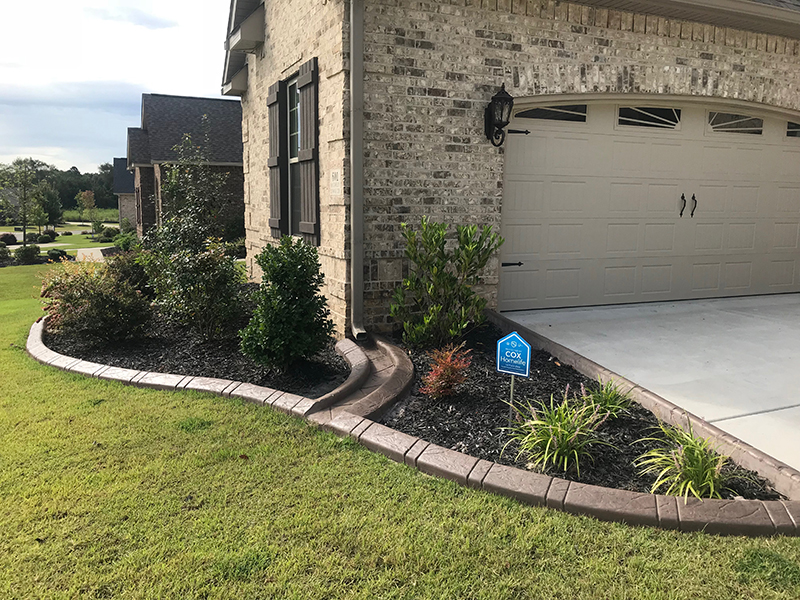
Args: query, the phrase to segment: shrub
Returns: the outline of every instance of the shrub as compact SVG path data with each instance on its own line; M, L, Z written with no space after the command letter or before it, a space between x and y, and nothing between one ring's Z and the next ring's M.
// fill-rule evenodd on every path
M84 262L63 262L46 273L43 279L42 292L46 310L50 316L46 327L51 330L58 330L75 335L109 342L139 335L143 330L151 315L150 304L144 296L127 283L117 279L104 263Z
M69 236L73 235L73 232L68 230L61 233L62 236Z
M253 298L256 305L253 316L246 328L240 332L242 352L256 361L278 370L287 370L297 359L310 357L324 348L329 341L334 327L329 315L326 298L319 292L325 279L321 273L316 249L300 240L295 243L291 236L283 236L278 246L268 246L255 258L263 273L262 283Z
M524 455L531 459L531 466L544 468L551 464L565 473L574 467L580 478L579 464L583 459L592 460L590 450L593 445L611 445L601 440L597 434L597 430L608 417L598 406L584 400L579 403L571 402L567 397L568 389L561 404L556 405L551 395L549 406L542 403L538 411L528 400L524 405L516 403L510 406L516 418L504 430L511 438L504 447L503 452L511 441L515 441L519 444L518 458Z
M33 231L30 231L26 232L24 237L26 242L29 243L35 243L38 241L39 235L37 232Z
M479 273L504 241L487 226L479 233L476 226L457 226L457 243L451 251L446 248L447 224L431 222L423 217L419 235L405 224L401 224L402 234L406 241L405 256L414 264L411 273L394 292L390 313L403 322L403 341L414 346L440 346L465 334L470 326L482 323L485 318L483 311L487 302L472 289L481 281Z
M136 229L135 225L131 222L129 218L125 217L120 223L120 233L126 234L129 233L135 233Z
M424 386L420 388L421 392L436 400L453 395L456 388L466 380L466 372L471 363L471 359L468 355L472 350L463 350L464 344L456 346L451 344L443 349L435 350L431 353L433 364L431 371L422 378Z
M120 234L120 229L113 227L104 227L101 233L103 237L112 238L112 239L116 236Z
M645 438L638 441L653 441L661 445L642 454L635 462L642 475L655 474L656 480L651 489L651 494L663 488L665 494L683 496L686 502L690 493L697 498L721 498L721 492L727 490L727 485L733 477L725 468L729 461L729 457L717 454L708 439L695 437L690 422L688 431L666 425L662 422L658 425L665 439L653 437Z
M0 241L0 248L6 248L7 246L6 242Z
M612 418L616 418L623 412L627 411L631 405L631 401L629 393L621 391L619 387L611 379L604 384L601 380L598 380L598 387L589 391L588 393L584 392L584 397L590 402L598 406Z
M2 233L0 236L0 241L4 242L7 245L15 245L18 243L17 238L14 234L10 233Z
M49 235L43 234L38 236L36 241L41 244L44 244L53 242L53 238Z
M113 242L115 246L124 252L127 252L133 249L133 247L137 245L139 241L135 233L120 233L113 238Z
M9 249L4 245L0 247L0 261L5 261L9 260L11 255Z
M60 235L56 230L52 229L45 229L44 231L43 229L43 234L48 235L54 240Z
M149 284L149 278L145 270L143 252L136 250L131 251L122 252L106 260L107 270L118 280L126 283L141 293L147 298L151 300L154 298L154 293Z
M40 253L40 249L38 245L33 244L26 246L20 246L14 250L14 257L17 262L21 264L34 264L38 260Z
M48 259L56 262L61 260L61 258L67 256L67 252L62 249L56 248L50 248L47 253Z
M80 235L90 235L93 233L89 231L82 231L81 230Z
M109 237L101 236L102 237L98 237L95 241L99 243L112 243L113 239Z
M143 254L141 259L154 290L156 301L166 316L182 324L205 339L220 334L224 326L237 319L241 311L239 288L245 281L245 275L233 258L225 256L221 244L213 242L200 252L184 249L169 253L152 252Z
M240 238L225 243L225 251L226 255L239 259L247 258L246 247L244 238Z

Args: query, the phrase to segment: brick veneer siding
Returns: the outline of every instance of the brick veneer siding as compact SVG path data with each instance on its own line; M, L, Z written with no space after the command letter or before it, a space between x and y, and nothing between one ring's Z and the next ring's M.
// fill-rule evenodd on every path
M127 219L131 225L135 226L137 221L137 216L135 194L131 193L132 194L117 194L119 215L119 224L122 225L124 220Z
M739 99L800 110L800 42L784 38L553 1L457 0L448 3L405 0L367 0L365 31L365 319L368 327L377 330L389 328L388 299L404 273L400 222L418 223L423 214L453 223L489 224L500 229L503 179L503 150L492 147L483 134L483 109L503 82L516 99L546 94L586 93L588 97L604 93L671 94ZM488 266L485 293L495 306L499 267L497 261Z
M348 283L349 277L346 241L349 204L347 187L341 194L332 194L330 188L331 170L340 170L343 181L347 181L349 160L346 145L348 133L344 118L349 104L345 49L347 44L346 25L348 7L341 1L290 0L265 2L266 41L257 53L248 57L248 90L242 97L243 120L245 221L250 277L260 282L260 272L253 259L266 244L273 243L269 226L268 122L266 101L270 84L294 75L301 64L314 57L318 57L319 79L318 113L319 117L320 237L319 256L325 276L324 289L339 336L346 332Z
M155 185L154 171L152 167L136 167L134 175L134 185L138 203L136 224L138 237L143 236L156 222Z

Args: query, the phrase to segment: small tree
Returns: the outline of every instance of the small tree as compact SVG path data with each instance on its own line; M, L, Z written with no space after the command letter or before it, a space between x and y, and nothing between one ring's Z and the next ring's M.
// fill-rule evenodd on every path
M406 241L405 255L413 264L410 274L395 291L389 313L403 324L403 340L410 345L433 347L441 346L464 335L470 326L483 323L486 301L472 289L481 282L480 273L491 257L505 241L487 226L479 233L476 226L457 226L457 243L448 250L446 237L447 224L431 222L423 216L420 232L412 231L405 223L401 224L402 234Z
M295 244L291 236L284 236L278 246L268 246L256 257L256 261L263 271L262 284L254 296L256 304L252 319L246 328L240 332L242 352L256 361L283 372L300 358L307 358L322 350L329 341L334 327L329 315L326 299L320 292L324 279L315 248L298 239Z
M5 187L14 188L19 202L17 214L18 220L22 226L23 247L26 245L25 234L28 226L31 222L31 212L36 202L37 190L39 183L38 175L46 163L30 158L19 158L14 160L11 165L0 168L0 180Z
M32 225L36 225L38 228L38 234L41 235L42 231L42 227L46 226L49 222L49 218L47 213L42 206L41 202L37 201L33 203L30 213L30 221Z
M94 192L90 190L85 190L78 193L75 197L79 214L79 219L83 220L84 217L84 213L88 212L91 220L92 211L96 209Z
M38 194L38 201L41 207L48 216L48 223L54 227L61 221L63 214L61 201L57 191L50 182L45 180L39 183Z

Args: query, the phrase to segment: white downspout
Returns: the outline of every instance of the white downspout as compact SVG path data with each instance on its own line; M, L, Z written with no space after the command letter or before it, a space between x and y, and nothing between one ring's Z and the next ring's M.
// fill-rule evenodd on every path
M351 331L356 340L363 340L367 335L363 325L363 310L364 306L363 289L363 272L364 258L363 235L363 107L364 89L363 68L364 31L364 0L350 0L350 196L351 302Z

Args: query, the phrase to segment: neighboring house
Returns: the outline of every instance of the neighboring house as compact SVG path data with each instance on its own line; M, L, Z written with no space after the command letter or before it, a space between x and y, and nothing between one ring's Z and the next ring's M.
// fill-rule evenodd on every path
M222 92L242 99L248 257L281 234L296 234L319 247L329 301L340 334L389 327L389 297L406 272L400 223L417 224L423 215L453 223L491 224L506 238L499 258L488 266L485 292L492 307L508 310L672 300L800 291L800 0L587 0L581 4L543 0L355 0L344 2L232 0ZM496 148L484 134L484 110L503 84L515 100L506 143Z
M142 127L128 129L127 152L127 168L133 172L137 233L141 236L151 227L160 223L162 208L162 180L169 165L176 163L179 157L174 147L180 144L184 135L190 134L194 145L205 145L206 132L209 136L206 151L209 160L208 165L214 170L228 174L225 193L230 209L224 217L232 223L241 223L243 212L243 194L241 108L239 101L154 94L142 94ZM203 117L207 117L208 131L204 130Z
M117 196L119 215L119 222L121 226L126 218L132 226L137 223L137 212L135 196L134 174L127 170L127 158L113 158L113 193Z

